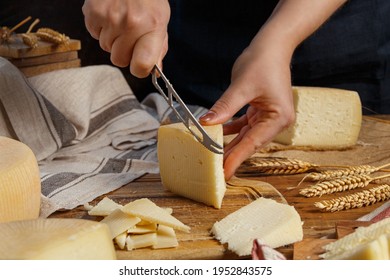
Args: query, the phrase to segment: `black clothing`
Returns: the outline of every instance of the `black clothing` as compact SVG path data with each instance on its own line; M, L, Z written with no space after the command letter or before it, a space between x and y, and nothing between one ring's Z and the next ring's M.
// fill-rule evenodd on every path
M356 0L348 2L340 9L318 30L298 47L294 54L291 67L293 84L341 88L359 91L365 114L374 113L390 114L390 0ZM164 62L164 71L185 102L210 107L229 85L232 66L235 60L249 43L270 15L278 1L274 0L261 1L205 0L188 1L184 0L170 0L171 8L171 20L169 24L169 49ZM82 42L82 49L79 54L83 66L97 64L111 64L109 54L101 50L98 42L91 37L85 27L81 9L84 0L55 1L51 0L2 0L0 4L0 26L12 26L29 15L42 19L39 27L46 26L56 29ZM151 83L150 78L138 79L130 75L128 67L121 69L140 101L148 94L155 90ZM25 32L29 23L19 30Z
M292 81L294 85L320 86L342 88L358 91L361 97L365 113L390 113L390 0L355 0L348 2L340 9L318 30L297 48L292 61ZM220 1L216 0L212 1L205 0L189 1L171 0L172 13L169 29L169 51L164 62L164 69L176 89L187 103L195 102L209 108L229 85L232 66L236 58L248 44L271 13L278 1L244 1L237 5L237 1L227 0Z

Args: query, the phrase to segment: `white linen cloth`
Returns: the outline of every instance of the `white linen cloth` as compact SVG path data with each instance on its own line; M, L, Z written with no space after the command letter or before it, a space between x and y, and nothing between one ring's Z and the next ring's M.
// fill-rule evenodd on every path
M41 217L47 217L52 213L60 209L72 209L120 187L147 173L159 173L156 151L156 142L157 130L161 122L176 121L166 102L159 94L153 93L146 98L143 105L139 103L119 69L111 66L103 65L59 70L32 77L27 79L20 71L7 60L0 57L0 134L23 142L32 149L38 160L41 176L42 196ZM205 109L193 106L194 114L198 116L206 111Z

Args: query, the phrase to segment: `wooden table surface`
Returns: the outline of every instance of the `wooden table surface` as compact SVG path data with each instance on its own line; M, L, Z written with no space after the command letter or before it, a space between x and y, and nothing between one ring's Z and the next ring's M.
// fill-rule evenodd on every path
M226 245L220 244L209 232L213 224L230 213L249 203L261 195L261 191L257 192L254 188L250 189L240 188L228 188L221 209L216 209L173 194L165 190L162 185L158 174L148 174L110 193L95 199L91 204L95 204L106 196L123 205L135 199L147 197L160 206L173 208L173 215L192 228L190 233L177 232L179 246L173 249L153 250L148 248L129 251L117 250L118 259L238 259L239 257L227 249ZM294 206L300 215L303 222L304 239L318 239L326 237L331 238L335 236L335 224L340 221L353 221L381 206L384 202L361 208L331 213L322 212L314 206L314 202L325 199L336 197L337 193L321 197L307 198L299 194L299 190L310 183L305 181L298 186L305 174L296 175L266 176L249 177L250 180L266 182L275 187L283 196L290 205ZM81 206L69 211L58 211L49 217L78 218L94 220L99 220L99 218L89 216L85 208ZM277 248L289 259L293 259L293 245ZM390 152L387 148L384 153L380 153L386 160L390 161ZM277 198L277 194L266 194L265 197Z

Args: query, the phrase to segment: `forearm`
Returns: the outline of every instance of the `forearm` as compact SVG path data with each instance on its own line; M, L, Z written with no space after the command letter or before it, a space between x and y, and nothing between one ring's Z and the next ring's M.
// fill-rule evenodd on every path
M313 33L339 8L348 0L280 0L273 13L258 33L253 40L251 45L257 46L261 48L265 44L268 49L271 45L274 48L281 47L287 56L291 56L297 46Z

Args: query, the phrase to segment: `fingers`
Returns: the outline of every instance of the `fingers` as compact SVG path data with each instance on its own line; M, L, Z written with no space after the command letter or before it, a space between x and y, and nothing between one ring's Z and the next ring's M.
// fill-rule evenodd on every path
M141 78L147 77L151 72L155 64L161 64L162 59L165 55L167 51L167 38L166 32L151 32L153 33L148 33L139 38L134 46L133 52L130 65L130 72L135 76Z
M224 167L225 177L227 180L234 175L235 171L240 165L244 161L265 145L272 141L273 138L286 126L286 122L280 120L283 118L267 118L260 120L258 115L256 116L257 120L248 121L246 125L242 127L237 137L232 140L225 148L224 163ZM253 125L249 124L254 121Z
M125 34L121 35L116 38L112 39L113 40L109 49L110 50L105 50L111 53L110 59L113 64L120 67L127 67L130 63L131 58L133 54L133 50L132 46L135 44L135 40L132 36L128 36ZM106 42L110 39L106 39L102 38L100 40L102 48L104 49L103 47L103 40L107 40Z
M98 40L100 35L101 29L102 29L100 24L98 23L101 21L97 20L92 20L93 7L91 6L89 1L85 1L82 7L82 11L84 15L84 20L86 28L90 34L94 39ZM99 14L96 12L95 12L95 13Z
M213 125L217 124L224 123L230 119L243 107L251 100L251 96L244 96L240 94L240 90L236 89L239 85L235 84L231 84L231 85L225 92L216 102L208 112L199 118L201 124L206 125Z
M85 24L92 37L99 40L100 47L111 54L111 60L114 65L121 67L130 66L130 71L135 77L143 78L149 75L155 64L161 65L168 48L167 31L167 25L169 21L170 13L169 1L139 0L108 0L104 1L96 0L85 0L84 4L82 9L85 17Z

